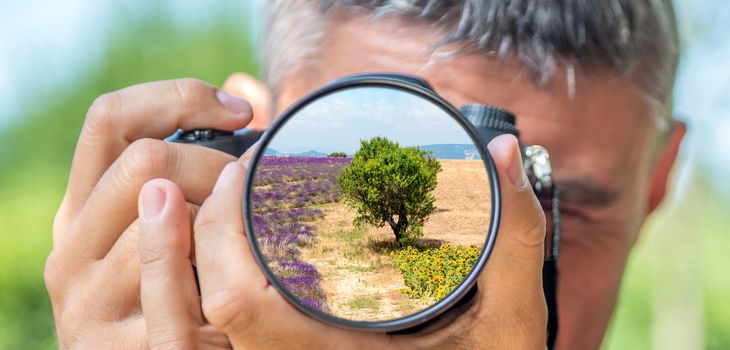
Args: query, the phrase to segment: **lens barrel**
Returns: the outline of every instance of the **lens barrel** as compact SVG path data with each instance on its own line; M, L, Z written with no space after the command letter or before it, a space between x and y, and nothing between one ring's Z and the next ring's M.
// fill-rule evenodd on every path
M486 145L494 138L503 134L511 134L519 138L519 133L515 124L515 116L511 113L505 110L498 108L480 104L469 104L461 107L460 111L464 116L475 128L480 137L481 137Z

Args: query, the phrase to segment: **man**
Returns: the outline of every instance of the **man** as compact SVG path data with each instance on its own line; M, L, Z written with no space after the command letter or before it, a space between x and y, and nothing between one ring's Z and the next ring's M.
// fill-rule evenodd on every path
M676 26L670 0L577 0L573 2L436 0L295 0L267 2L263 53L266 87L246 75L234 74L220 90L191 79L142 84L100 96L90 108L77 148L66 194L54 224L54 249L47 262L46 276L61 347L137 348L146 344L154 348L207 347L278 348L544 348L546 313L540 277L545 221L539 204L525 182L514 137L501 136L488 145L498 169L504 198L503 221L495 250L481 278L485 287L470 310L444 329L421 336L393 336L352 332L323 325L298 313L268 284L249 253L241 225L240 201L247 154L236 164L231 157L212 150L158 141L178 128L208 127L231 130L246 126L263 129L273 116L308 92L336 78L359 72L397 72L417 75L429 81L438 93L457 106L469 103L491 104L515 112L524 143L544 145L551 153L555 178L562 193L561 277L558 288L560 328L558 349L598 349L614 308L624 266L644 219L661 203L685 127L671 120L671 95L677 59ZM192 242L201 282L201 300L197 296L190 266Z

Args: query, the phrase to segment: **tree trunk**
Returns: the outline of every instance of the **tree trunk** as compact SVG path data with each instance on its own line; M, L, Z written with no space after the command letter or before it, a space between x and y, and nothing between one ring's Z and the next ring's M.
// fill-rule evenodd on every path
M399 245L399 247L402 247L401 239L406 237L406 231L409 225L407 217L404 208L400 208L398 215L398 221L396 225L396 231L395 235Z
M399 247L402 247L401 239L405 237L405 233L408 227L408 222L407 218L405 214L399 214L398 222L397 223L394 221L392 216L387 216L386 220L390 226L394 233L394 235Z
M387 218L386 216L386 220L390 226L394 233L397 242L400 248L401 245L400 240L401 237L399 229L400 217L398 223L395 223L392 216L388 216Z

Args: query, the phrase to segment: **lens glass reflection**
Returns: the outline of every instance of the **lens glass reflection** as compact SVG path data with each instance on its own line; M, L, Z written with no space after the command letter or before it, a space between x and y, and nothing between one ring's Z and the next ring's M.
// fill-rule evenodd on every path
M467 133L453 117L429 100L406 91L383 87L360 87L333 92L312 102L295 114L273 135L256 167L251 195L254 235L266 262L278 281L303 304L336 317L358 321L384 321L409 315L427 308L450 293L469 273L480 254L488 231L491 210L489 182L486 170L476 146Z

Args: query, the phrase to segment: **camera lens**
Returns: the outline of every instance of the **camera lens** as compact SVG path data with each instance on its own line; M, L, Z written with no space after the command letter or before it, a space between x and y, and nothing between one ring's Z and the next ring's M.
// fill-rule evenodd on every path
M306 98L286 112L262 138L262 143L251 163L244 205L247 232L257 259L271 282L289 302L312 317L344 328L394 332L419 327L463 303L474 290L476 279L493 247L499 216L499 194L493 165L478 132L459 112L427 88L386 79L373 78L332 84Z

